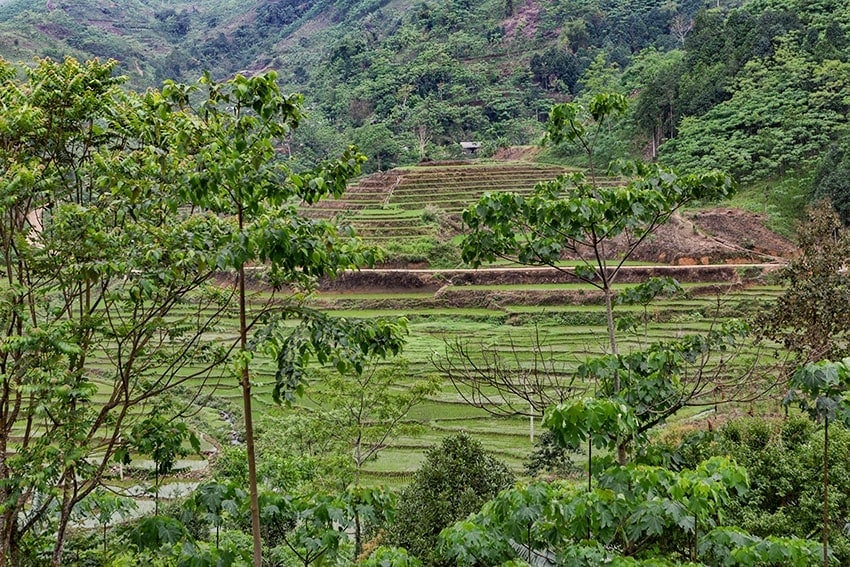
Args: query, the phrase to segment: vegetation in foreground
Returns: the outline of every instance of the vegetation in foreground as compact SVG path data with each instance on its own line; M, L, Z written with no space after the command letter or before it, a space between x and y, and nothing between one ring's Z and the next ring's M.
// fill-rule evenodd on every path
M546 411L545 423L561 451L588 447L586 482L514 484L509 472L463 435L432 452L399 505L388 492L357 483L362 451L384 443L365 410L377 411L384 424L412 409L419 400L390 392L390 383L369 372L370 364L399 347L401 323L332 318L298 303L298 297L248 310L241 288L214 297L223 308L236 301L241 333L228 349L209 350L214 323L170 317L169 308L188 300L184 282L208 283L216 269L231 268L244 286L244 265L267 260L271 284L310 287L313 279L369 258L370 251L330 222L304 220L294 202L341 191L360 158L353 152L312 172L296 172L277 161L272 141L297 124L298 104L279 95L272 74L216 85L205 79L208 103L194 111L189 89L175 83L141 97L120 94L109 78L110 66L61 63L44 62L19 84L8 70L3 97L25 111L5 132L3 151L7 215L7 333L3 342L7 447L13 429L25 434L3 462L3 564L74 561L118 565L142 561L170 565L262 563L317 565L363 560L365 564L596 564L601 561L625 564L807 564L822 556L824 564L840 561L842 539L831 549L830 446L847 415L844 396L850 373L845 362L811 362L793 373L788 404L797 403L823 424L821 544L783 533L762 536L723 524L730 507L747 493L747 471L725 457L712 456L683 468L683 458L646 442L648 433L686 404L715 405L726 400L697 388L731 374L759 389L764 386L753 351L731 356L748 334L745 323L729 323L704 334L654 341L634 317L615 322L609 267L596 254L589 267L572 272L602 288L610 353L588 357L578 369L586 385ZM156 414L171 411L163 394L186 382L182 365L202 361L210 373L228 357L242 387L248 436L252 441L249 368L261 348L277 362L276 396L284 399L306 387L307 363L313 358L355 381L340 385L326 449L341 443L354 451L354 481L321 473L333 451L312 448L311 458L270 465L261 481L254 452L222 460L218 479L199 488L179 513L148 515L109 534L108 523L122 506L99 493L110 458L144 450L154 457L156 474L167 471L188 435L187 427L166 428ZM682 199L730 189L728 178L717 174L676 177L660 169L635 166L636 182L608 191L577 176L558 179L529 200L547 220L538 240L505 224L484 206L472 210L484 218L464 249L486 255L518 251L527 261L552 261L562 246L603 247L597 236L625 232L640 241ZM609 94L592 100L587 117L576 104L553 110L552 133L592 131L625 100ZM95 369L88 366L98 347L112 363L116 404L93 401ZM95 548L70 538L73 515L87 512L98 517L99 535ZM647 282L623 297L642 305L673 282ZM581 211L572 225L553 227L547 208ZM481 473L459 491L443 482L458 470ZM619 353L617 333L642 335L633 352ZM512 199L530 225L537 219L521 197ZM431 524L420 534L403 528L406 521ZM387 395L354 403L364 388ZM247 341L250 315L259 340ZM602 199L620 213L607 218ZM778 323L773 333L787 331L795 323Z
M53 536L49 563L60 566L75 507L101 486L112 461L126 461L132 452L146 452L154 459L156 474L169 470L189 432L174 422L188 414L188 402L171 398L182 387L190 400L200 395L207 382L239 376L244 412L254 563L261 562L260 521L252 427L250 366L254 351L262 348L278 362L275 398L284 398L303 387L303 367L314 357L343 371L362 372L364 359L399 352L405 321L330 319L299 301L318 279L371 260L373 254L346 230L326 221L307 222L299 213L295 201L315 201L343 190L364 157L352 148L339 159L296 174L277 158L278 143L300 120L300 98L281 95L273 73L248 79L241 76L221 85L202 78L203 102L193 108L195 88L171 83L143 95L121 92L113 63L63 61L42 60L20 81L14 68L2 61L0 96L9 112L0 126L3 204L3 280L0 416L0 502L0 565L26 563L28 541L45 530ZM247 304L245 264L265 263L273 289L286 289L290 295ZM224 312L233 306L239 315L239 335L230 343L214 335ZM214 285L214 277L223 270L237 273L231 288Z

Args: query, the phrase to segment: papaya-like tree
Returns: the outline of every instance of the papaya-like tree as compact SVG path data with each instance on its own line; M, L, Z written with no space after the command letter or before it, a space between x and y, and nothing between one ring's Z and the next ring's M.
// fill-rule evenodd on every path
M99 488L80 502L75 510L77 517L83 520L95 520L101 528L102 542L102 551L106 555L107 547L107 528L117 519L122 519L139 508L136 501L129 497L116 494Z
M622 179L607 179L600 174L595 154L596 142L607 121L623 113L628 105L624 96L617 94L599 94L591 99L586 109L576 103L557 104L552 108L547 126L547 139L554 144L575 143L586 155L588 169L538 184L529 197L513 193L488 193L464 212L463 219L469 230L462 244L463 260L475 266L502 257L522 264L550 266L598 289L604 299L609 355L619 357L614 310L614 288L623 267L640 244L644 242L677 211L686 205L700 201L721 199L730 196L735 186L729 177L716 171L680 175L654 164L632 163L620 168ZM607 395L618 396L623 388L620 372L614 372ZM463 363L454 366L456 382L465 382ZM618 447L620 463L625 463L625 444ZM563 261L568 258L578 261L576 266L566 266Z
M823 566L828 567L830 561L829 550L829 466L828 458L829 444L829 424L836 422L846 426L850 425L850 402L847 398L847 392L850 387L850 358L836 362L825 360L806 364L795 371L789 383L790 388L783 402L786 406L795 403L815 421L823 424L823 463L822 467L823 505L822 536Z
M547 126L547 137L553 143L576 143L583 149L587 158L587 170L539 183L528 197L513 193L488 193L464 212L463 219L469 230L463 242L463 260L475 266L500 258L507 258L523 264L551 266L599 289L604 295L610 352L618 352L613 310L613 285L638 246L645 241L678 210L689 203L726 198L732 194L733 184L729 177L716 171L680 175L656 165L639 163L627 164L620 171L627 176L624 180L605 180L594 160L595 143L606 121L626 110L626 99L620 94L595 95L586 110L574 102L553 106ZM568 255L580 262L575 268L563 266L563 261ZM614 239L620 239L622 243L616 250Z
M746 492L748 483L746 470L723 457L714 457L689 470L676 471L642 465L615 466L601 473L598 486L586 492L570 482L521 484L502 491L478 512L442 531L439 540L440 557L454 565L503 565L515 559L531 565L751 565L778 563L810 566L819 553L818 543L798 538L772 537L762 539L737 528L723 526L724 507L735 493Z

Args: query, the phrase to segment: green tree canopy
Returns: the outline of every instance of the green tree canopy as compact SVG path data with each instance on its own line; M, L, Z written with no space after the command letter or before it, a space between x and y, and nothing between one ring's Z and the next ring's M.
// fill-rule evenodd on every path
M331 319L300 304L317 280L373 260L376 255L347 228L301 216L298 204L341 194L364 158L353 147L310 170L295 171L279 150L301 119L301 97L281 94L274 72L218 84L205 76L200 88L169 82L142 95L120 90L121 78L112 75L116 63L62 61L42 60L19 80L12 66L0 62L0 101L9 111L0 118L0 178L4 280L0 316L4 331L0 351L0 446L0 566L15 559L22 538L46 521L57 533L52 564L60 564L71 509L97 487L121 443L122 432L130 432L159 397L181 385L191 384L197 393L211 377L223 378L228 357L244 388L248 444L252 446L249 363L261 345L280 363L276 390L283 398L302 388L302 368L313 358L343 370L361 370L365 359L399 352L404 337L404 321L369 322ZM216 340L212 332L233 302L241 315L238 343ZM252 302L245 284L245 264L257 265L257 277L276 292ZM213 284L213 277L222 270L238 274L231 288ZM12 430L26 431L22 441L11 444ZM254 470L249 484L256 503ZM301 320L293 330L283 320ZM262 327L263 332L249 343L249 337ZM273 304L278 317L268 318Z
M415 475L410 485L400 495L394 523L390 530L389 539L393 544L406 549L413 555L429 563L437 561L438 556L436 552L437 537L443 528L473 512L502 489L510 485L515 480L505 465L486 453L480 443L464 433L446 438L427 452L425 461Z

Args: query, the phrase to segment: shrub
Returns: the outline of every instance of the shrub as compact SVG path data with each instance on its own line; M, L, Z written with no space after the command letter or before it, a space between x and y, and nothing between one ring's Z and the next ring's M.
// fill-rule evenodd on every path
M718 455L727 455L746 468L750 481L750 491L732 498L725 517L735 519L737 526L756 536L809 537L820 532L822 517L822 485L823 433L804 417L792 417L785 420L746 418L730 421L719 431L718 442L703 447ZM850 565L850 535L843 528L846 524L847 511L850 507L850 432L836 424L830 427L829 471L830 487L830 547L841 565Z
M553 433L547 428L538 438L525 466L526 473L533 477L549 474L561 478L575 476L581 473L581 469L572 459L572 452L558 444Z
M444 439L442 443L427 452L425 461L410 484L400 495L395 522L390 531L389 538L392 545L403 547L429 565L440 565L435 553L438 535L442 529L480 509L483 503L493 498L502 489L511 485L515 480L506 465L485 452L480 442L463 433Z
M442 241L433 237L422 237L415 240L401 240L387 244L384 248L385 259L388 263L395 264L427 262L431 268L454 268L461 264L460 251L458 247L450 241Z

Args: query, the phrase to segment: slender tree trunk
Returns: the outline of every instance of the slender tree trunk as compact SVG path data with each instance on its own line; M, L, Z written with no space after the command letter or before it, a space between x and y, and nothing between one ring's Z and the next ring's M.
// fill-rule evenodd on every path
M252 412L250 375L247 360L243 358L241 372L241 380L248 466L253 549L253 567L262 567L262 542L261 538L256 465ZM240 328L240 351L243 353L247 352L247 335L248 331L246 303L245 272L243 263L238 269L238 284ZM238 213L239 230L241 234L243 228L243 213L240 206Z
M5 510L0 515L0 548L0 567L6 567L7 563L7 559L11 554L11 543L15 522L15 512L12 510ZM8 470L5 463L7 454L6 449L6 435L5 430L0 435L0 479L7 480L8 476ZM8 501L9 491L3 488L0 492L0 502L4 502ZM8 381L4 381L4 387L8 387Z
M823 549L823 563L824 567L829 567L828 548L828 541L829 537L828 530L829 515L828 498L828 430L829 418L824 418L824 443L823 466L823 531L822 535Z
M362 546L361 521L360 514L356 507L355 508L354 516L355 522L355 552L354 556L356 560L358 558L362 552Z
M358 508L359 503L355 500L354 512L355 526L355 559L359 557L362 552L362 531L360 514ZM355 443L355 487L359 489L360 485L360 474L363 462L362 457L362 439L359 433ZM358 489L355 493L358 499L360 493Z
M241 379L248 465L251 516L253 545L253 567L262 567L262 543L261 539L256 464L252 412L250 375L247 360L244 360L241 372ZM240 266L238 277L239 281L240 335L240 344L242 352L247 351L247 318L245 300L245 275L244 266Z
M611 354L618 355L618 348L615 331L616 331L613 314L613 293L607 280L607 275L603 274L603 289L605 301L607 326ZM617 448L617 457L619 465L625 465L627 462L627 455L626 448L627 440L622 440ZM621 387L619 375L615 374L614 378L613 389L615 395L619 394Z
M588 437L588 453L587 476L587 489L588 495L592 490L592 460L593 456L592 447L592 441L590 437ZM591 540L591 535L590 507L586 512L587 534L587 539Z
M0 558L3 566L10 566L14 567L20 564L19 557L19 536L17 524L13 523L10 527L8 534L4 534L3 548L0 553ZM19 512L16 506L13 515L13 516Z
M67 526L70 519L73 498L72 497L70 485L72 481L73 469L70 474L66 474L63 484L63 490L62 503L57 534L57 540L52 554L51 563L52 567L60 567L62 563L62 557L67 530Z
M690 556L691 561L696 561L697 557L698 541L698 520L695 519L694 524L694 532L693 543L691 547Z
M6 567L8 559L12 556L12 534L14 523L14 516L8 513L3 513L0 522L0 528L2 531L2 539L0 542L0 567Z
M606 280L603 288L606 311L606 319L609 343L611 354L616 355L618 354L618 347L616 337L616 330L613 313L613 293ZM619 377L617 374L614 379L614 389L615 393L618 393L620 389L620 382Z
M622 466L627 465L627 456L626 445L627 441L623 439L617 448L618 463Z

